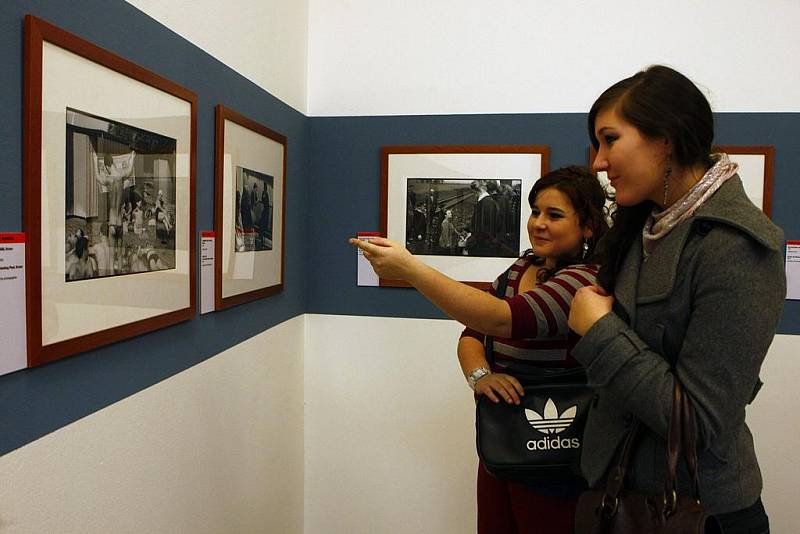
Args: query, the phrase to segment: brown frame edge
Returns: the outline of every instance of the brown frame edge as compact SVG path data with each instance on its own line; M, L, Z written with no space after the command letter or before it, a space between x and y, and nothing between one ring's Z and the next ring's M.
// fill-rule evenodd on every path
M196 186L197 98L195 93L128 60L32 15L26 15L24 22L25 39L24 58L23 120L24 124L23 143L23 225L26 236L26 273L27 357L29 368L179 323L191 319L196 314ZM42 70L43 44L46 41L93 62L188 102L191 106L190 129L190 185L189 248L189 306L181 309L47 345L42 345L41 220L42 94L43 90Z
M381 236L387 237L388 225L388 170L389 156L395 154L467 154L471 153L484 154L506 154L521 153L540 154L542 158L541 177L549 172L550 158L550 145L540 145L389 145L381 147L380 222L379 229ZM395 280L379 278L379 287L412 287L408 282L401 280ZM465 284L483 290L488 290L491 286L491 282L461 281Z
M284 289L285 275L285 249L286 180L288 156L288 141L287 137L219 103L215 108L215 171L214 228L216 235L215 243L214 294L215 310L221 310L270 296L280 292ZM281 237L280 282L275 285L227 297L222 297L222 240L223 230L222 226L224 163L224 125L226 119L281 144L283 148L282 190Z
M763 197L761 209L771 220L772 216L772 206L774 171L774 162L775 150L774 146L768 145L714 145L711 152L724 152L728 154L751 155L763 155L765 159L764 177L763 186Z

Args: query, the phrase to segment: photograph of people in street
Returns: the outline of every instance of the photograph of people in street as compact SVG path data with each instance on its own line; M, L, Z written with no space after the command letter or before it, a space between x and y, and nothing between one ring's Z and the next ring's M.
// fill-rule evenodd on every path
M66 114L65 263L66 282L175 268L175 250L176 140L116 121L68 108Z
M518 257L520 250L520 219L521 179L493 179L407 178L406 247L414 254L452 256L507 257Z
M236 166L235 230L235 252L267 251L273 249L273 197L274 177L266 174L242 167Z

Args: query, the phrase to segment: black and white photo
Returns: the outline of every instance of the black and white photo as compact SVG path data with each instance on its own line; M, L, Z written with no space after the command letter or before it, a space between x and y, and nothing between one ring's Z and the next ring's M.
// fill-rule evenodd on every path
M215 309L219 310L276 294L284 289L284 229L287 141L285 136L248 117L218 103L216 107L215 180L215 230L218 237L215 243Z
M505 257L517 257L520 250L520 205L522 180L510 178L477 178L408 178L406 196L406 247L414 254L449 256Z
M67 107L66 114L65 263L66 282L175 268L176 139Z
M273 215L274 177L269 175L239 166L236 169L235 229L236 253L273 250Z

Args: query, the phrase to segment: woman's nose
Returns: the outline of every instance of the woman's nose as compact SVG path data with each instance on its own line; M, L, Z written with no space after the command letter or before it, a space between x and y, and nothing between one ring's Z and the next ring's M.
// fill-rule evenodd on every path
M593 162L592 161L592 166L593 170L598 171L605 171L608 167L608 163L605 152L605 149L601 147L601 148L597 153Z

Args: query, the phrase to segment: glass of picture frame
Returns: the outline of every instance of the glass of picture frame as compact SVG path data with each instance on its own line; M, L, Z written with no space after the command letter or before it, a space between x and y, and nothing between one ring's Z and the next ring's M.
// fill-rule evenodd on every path
M404 245L424 262L456 280L484 289L506 268L510 258L516 258L529 247L526 224L530 214L527 196L535 181L549 170L549 147L544 145L418 145L413 146L386 146L381 148L381 234ZM381 279L380 286L409 287L405 281Z
M268 296L282 291L284 283L285 187L287 152L287 138L259 123L222 105L217 105L216 112L215 231L217 238L215 242L215 309L222 309Z
M24 230L27 235L26 278L28 365L37 365L190 319L195 313L195 236L196 95L178 84L29 14L25 19L24 156Z

